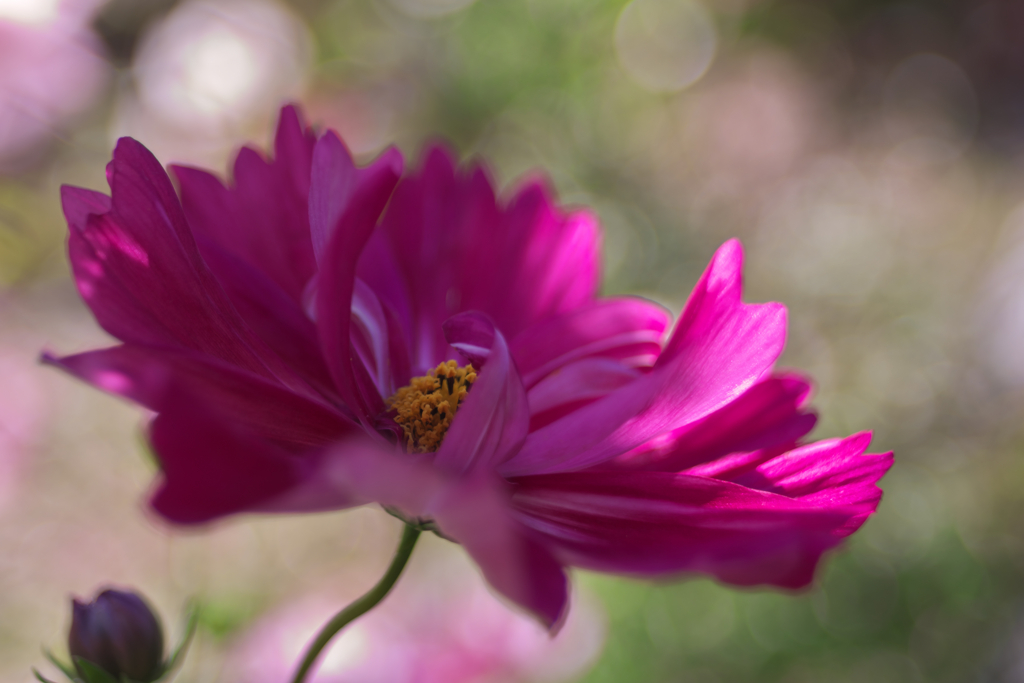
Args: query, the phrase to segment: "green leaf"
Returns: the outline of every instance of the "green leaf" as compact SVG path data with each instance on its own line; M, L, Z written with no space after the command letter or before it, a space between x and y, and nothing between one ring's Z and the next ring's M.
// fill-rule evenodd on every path
M38 670L33 667L32 671L38 681L42 683L54 683L54 682L44 677Z
M200 610L198 604L192 603L189 607L189 614L185 631L182 639L171 655L164 663L159 678L163 678L172 672L181 662L196 631L199 620Z
M83 675L85 683L118 683L118 681L110 674L96 665L81 657L74 657L73 659Z
M71 680L77 680L78 675L76 670L71 666L64 663L55 657L51 651L44 649L43 652L45 657L54 665L64 673Z

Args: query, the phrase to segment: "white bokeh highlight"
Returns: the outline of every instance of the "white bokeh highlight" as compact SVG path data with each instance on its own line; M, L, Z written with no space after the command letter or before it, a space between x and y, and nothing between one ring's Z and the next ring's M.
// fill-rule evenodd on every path
M282 103L303 96L312 62L312 40L306 25L284 5L273 0L191 0L183 3L143 36L131 71L135 88L122 93L115 114L113 137L128 135L141 139L163 160L191 163L222 163L238 140L260 134L274 121Z
M0 0L0 18L30 24L44 24L56 18L58 12L59 0Z
M677 91L692 85L704 75L714 60L718 39L713 20L704 7L694 0L632 0L621 12L615 25L614 40L619 62L632 79L647 89L659 92Z

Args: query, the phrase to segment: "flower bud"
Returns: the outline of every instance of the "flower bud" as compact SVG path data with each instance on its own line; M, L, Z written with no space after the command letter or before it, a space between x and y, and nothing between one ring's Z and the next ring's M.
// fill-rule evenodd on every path
M92 603L85 604L73 599L73 611L68 647L73 660L82 658L102 669L119 681L124 678L141 683L150 683L160 677L163 667L163 634L159 621L143 598L136 593L107 589L100 593ZM76 661L76 668L84 675Z

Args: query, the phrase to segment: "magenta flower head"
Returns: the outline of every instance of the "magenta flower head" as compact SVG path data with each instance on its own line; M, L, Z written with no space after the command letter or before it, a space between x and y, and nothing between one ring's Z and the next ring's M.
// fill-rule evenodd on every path
M200 169L173 167L178 193L158 161L137 141L122 138L107 169L112 195L66 186L63 191L71 263L79 291L104 329L123 343L111 348L46 360L96 386L156 411L148 437L162 467L150 504L175 524L201 524L227 515L338 509L372 502L463 545L496 590L553 626L566 611L568 566L641 576L702 572L730 584L798 588L809 584L821 555L860 527L881 500L876 483L891 465L891 455L865 455L869 433L802 445L816 418L806 407L810 385L802 376L772 370L786 339L786 310L781 304L744 304L741 299L742 247L732 240L717 251L673 328L668 312L643 298L599 296L600 234L592 214L561 210L542 181L527 182L506 199L498 199L486 171L477 165L459 169L444 147L429 148L417 170L401 179L402 159L393 148L360 169L331 130L316 137L291 106L282 111L272 160L247 147L237 156L230 185Z
M118 681L126 680L141 683L149 683L160 678L164 670L164 645L162 629L157 618L143 598L136 593L108 589L103 591L90 604L73 600L72 624L69 632L68 648L79 674L86 680L90 680L78 660L84 660L98 667Z

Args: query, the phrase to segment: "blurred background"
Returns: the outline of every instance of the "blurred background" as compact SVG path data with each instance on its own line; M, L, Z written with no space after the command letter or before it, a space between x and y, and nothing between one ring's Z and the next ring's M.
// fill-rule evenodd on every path
M484 156L504 188L523 174L546 168L565 203L593 206L605 224L605 292L647 295L678 311L716 246L735 235L747 245L747 300L782 300L790 309L790 338L783 364L810 372L817 382L818 439L874 429L873 451L897 451L879 514L822 568L815 588L798 595L726 589L706 580L653 584L578 573L573 619L554 641L490 596L458 548L434 538L423 544L392 600L342 638L324 663L321 683L557 681L628 683L1024 681L1024 31L1024 5L1015 0L280 0L0 0L0 682L25 683L43 645L61 653L71 594L89 599L102 583L136 587L151 597L174 635L189 595L208 605L180 682L282 683L308 634L330 613L379 577L397 539L398 524L377 510L283 519L233 520L201 533L172 532L145 512L142 502L154 469L141 442L141 412L35 364L41 348L71 353L107 343L69 282L58 194L62 182L106 190L103 169L117 136L134 135L166 162L188 162L225 171L234 152L246 140L266 147L281 102L302 102L310 121L339 130L354 153L369 157L395 141L411 160L432 136L448 138L462 154Z

